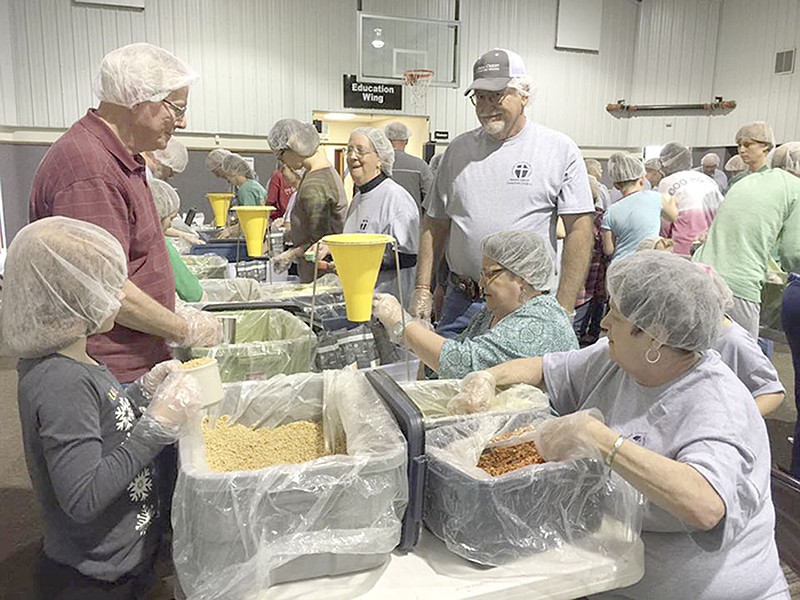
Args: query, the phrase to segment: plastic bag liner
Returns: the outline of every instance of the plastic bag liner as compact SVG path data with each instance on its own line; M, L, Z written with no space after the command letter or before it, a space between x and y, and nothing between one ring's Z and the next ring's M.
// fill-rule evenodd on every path
M257 302L263 300L262 288L257 281L249 278L235 278L231 279L205 279L200 281L200 284L206 294L206 300L203 304L214 303L247 302Z
M534 412L543 418L551 414L548 396L539 388L525 384L518 384L499 392L490 405L487 413L464 415L451 415L447 409L448 402L461 390L461 380L449 379L451 380L435 380L400 383L400 386L421 411L426 429L459 422L477 417L482 414L496 413Z
M278 309L261 310L223 311L216 315L236 318L235 343L206 348L176 349L176 356L182 360L207 356L217 358L223 383L257 379L267 379L275 375L308 372L312 370L316 351L317 339L306 324L286 311Z
M426 444L428 463L425 499L424 522L435 535L444 541L449 550L466 559L486 565L500 566L537 553L577 546L604 554L631 552L641 530L642 503L640 494L595 458L532 465L495 477L476 467L481 452L492 438L543 420L537 413L521 413L516 415L484 415L452 425L442 426L427 433Z
M236 422L256 428L277 426L298 420L321 420L323 394L341 421L348 453L319 458L302 464L275 465L261 470L213 473L207 466L200 424L203 415L194 416L189 433L179 443L180 467L172 506L173 558L180 585L187 598L197 600L250 597L276 583L372 568L383 563L400 541L401 521L408 499L406 443L392 415L361 373L343 371L273 377L265 381L227 384L222 402L203 412L213 418L227 413Z
M222 257L212 254L206 255L194 256L190 255L182 256L182 259L186 265L189 271L199 279L225 279L228 262Z
M313 290L313 283L273 283L275 284L264 285L264 295L263 300L270 301L279 301L304 297L311 298ZM341 285L337 276L333 274L329 274L317 279L316 290L318 298L316 304L320 304L319 299L320 295L326 293L342 293Z

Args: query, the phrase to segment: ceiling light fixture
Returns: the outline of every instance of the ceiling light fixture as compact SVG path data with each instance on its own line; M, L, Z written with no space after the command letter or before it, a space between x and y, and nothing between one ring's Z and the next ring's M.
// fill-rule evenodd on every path
M385 42L382 38L382 28L375 28L374 31L375 37L370 44L376 49L380 49L384 47Z
M324 120L335 121L346 121L355 119L358 116L354 113L337 113L333 112L323 114L322 117Z

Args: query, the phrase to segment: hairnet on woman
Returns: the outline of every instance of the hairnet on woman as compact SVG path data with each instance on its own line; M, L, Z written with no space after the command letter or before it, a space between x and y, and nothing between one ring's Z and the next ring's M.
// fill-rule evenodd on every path
M268 135L268 143L280 162L296 172L304 168L305 173L298 186L291 209L288 240L293 246L272 260L273 269L279 273L287 270L292 263L296 264L301 281L310 282L314 276L314 263L304 260L304 253L325 235L342 232L347 206L346 196L341 178L326 157L324 151L319 149L320 137L314 126L294 119L281 119L274 124Z
M781 570L774 538L775 517L770 494L770 452L766 428L749 391L710 347L719 336L729 292L716 274L703 271L681 257L658 251L642 251L613 262L608 271L610 310L602 322L608 337L579 351L546 354L543 358L518 359L466 377L459 397L470 404L485 403L494 393L494 386L524 383L546 386L553 409L562 416L542 423L536 430L535 444L547 462L587 456L602 460L643 494L649 505L641 530L645 549L645 575L638 583L623 590L625 597L640 599L786 597L786 582Z
M233 206L263 206L266 202L267 191L260 183L254 170L243 157L235 153L229 153L222 157L222 161L218 170L221 174L236 190L235 197L232 203Z
M577 348L577 341L569 317L549 293L553 272L553 264L546 241L537 233L529 231L508 231L488 235L482 242L483 261L480 281L486 302L485 308L475 316L457 340L449 340L429 330L427 325L406 315L405 330L402 321L402 311L396 299L388 294L377 294L374 304L376 317L381 321L393 337L403 342L442 378L454 378L501 363L509 359ZM456 403L448 408L453 412L464 412L469 408Z

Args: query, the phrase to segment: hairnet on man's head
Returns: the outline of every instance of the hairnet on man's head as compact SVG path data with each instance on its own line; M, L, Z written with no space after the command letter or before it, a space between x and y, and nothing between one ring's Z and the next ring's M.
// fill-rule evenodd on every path
M712 166L717 167L720 162L719 156L713 152L709 152L702 157L701 162L701 166Z
M387 138L392 141L406 141L410 139L411 133L408 127L403 123L399 121L393 121L385 126L384 131Z
M154 201L159 218L163 219L180 210L180 199L176 190L165 181L154 179L149 182Z
M770 166L773 168L778 168L786 170L796 176L800 176L800 142L787 142L777 148L771 158Z
M651 250L634 253L612 262L607 272L607 286L612 304L631 322L663 345L691 351L703 351L708 349L720 334L724 311L731 301L730 291L718 275L703 272L685 258L669 253Z
M737 145L743 140L748 139L757 142L766 144L770 150L775 144L774 134L770 126L766 122L758 121L742 126L737 132L735 138Z
M379 158L381 171L391 177L393 164L395 159L394 149L386 135L381 130L369 127L362 127L352 130L350 136L358 134L363 135L369 139L372 146Z
M585 165L588 175L595 177L599 181L602 177L602 165L597 159L589 158L584 160Z
M224 172L227 176L243 176L248 179L255 179L256 177L254 171L247 161L240 155L235 153L230 153L223 158L220 170Z
M212 172L219 170L222 166L224 159L232 153L226 149L216 148L209 152L205 159L204 166L207 171Z
M537 290L546 291L550 289L553 272L553 264L548 244L542 236L532 231L505 231L486 236L481 243L483 255L499 264L513 274L519 276Z
M685 146L677 142L670 142L662 147L659 158L661 165L661 172L666 176L682 171L691 169L692 160L691 151Z
M661 171L661 161L657 158L653 158L645 161L644 166L646 171Z
M163 48L146 43L135 43L110 51L102 60L94 84L95 94L101 101L130 108L142 102L159 102L165 99L170 93L193 84L199 78L195 71L184 62Z
M94 224L64 217L49 217L30 224L19 231L9 247L4 273L3 308L0 316L4 340L16 355L28 358L45 356L68 346L81 336L96 333L104 322L120 308L119 293L127 279L127 260L122 247L114 236Z
M171 136L166 148L153 151L154 158L161 164L171 169L175 173L183 173L188 162L188 152L185 146L179 140Z
M292 150L302 157L310 157L317 151L320 141L319 134L313 125L301 122L295 119L281 119L274 124L268 135L268 144L275 153L284 150Z
M625 153L616 153L611 155L608 161L608 169L610 178L614 183L618 183L636 180L642 177L646 174L645 168L641 160Z

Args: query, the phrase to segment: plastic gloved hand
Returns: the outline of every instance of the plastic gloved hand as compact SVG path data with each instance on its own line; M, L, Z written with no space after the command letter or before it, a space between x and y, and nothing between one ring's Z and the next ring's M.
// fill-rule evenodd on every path
M181 305L176 308L176 314L184 319L187 324L187 333L185 338L180 341L181 346L190 347L212 346L220 344L222 340L222 324L220 320L211 313L198 310L192 307Z
M284 225L285 221L284 217L277 217L271 222L270 227L270 232L277 232L281 231Z
M409 306L409 312L414 317L426 321L430 321L432 311L433 299L431 291L425 288L416 288L412 294Z
M271 260L273 272L276 273L282 273L287 271L291 264L295 262L298 255L297 249L293 248L285 251Z
M138 383L145 397L149 399L158 387L170 373L180 368L181 361L177 360L168 360L157 364L147 373L142 376L136 383Z
M603 417L599 410L593 409L583 410L564 416L553 419L548 419L537 425L534 436L534 441L541 456L548 461L560 461L583 457L600 457L598 450L592 444L590 438L590 427L597 423L603 423Z
M174 371L160 384L153 394L153 398L146 410L143 418L149 419L156 423L148 424L155 435L166 436L174 440L180 437L185 431L185 425L191 415L199 409L201 404L200 389L196 380L182 371Z
M466 414L486 411L496 394L496 380L490 372L483 370L468 374L462 381L461 391L452 398L448 404L447 409L450 414Z

